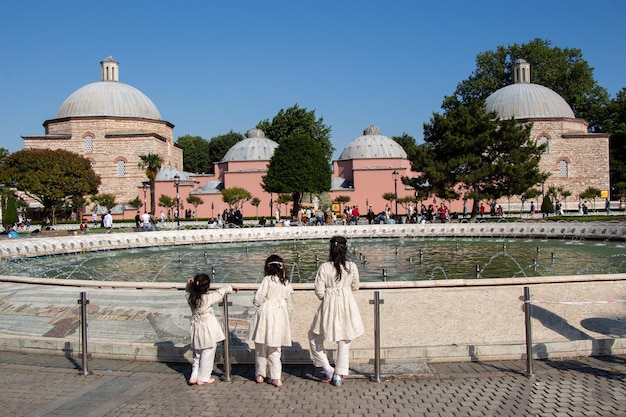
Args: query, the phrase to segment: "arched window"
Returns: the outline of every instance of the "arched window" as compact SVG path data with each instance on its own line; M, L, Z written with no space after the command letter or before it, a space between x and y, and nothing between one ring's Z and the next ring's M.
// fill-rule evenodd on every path
M120 177L125 177L126 173L125 168L125 163L123 160L119 160L117 163L117 176Z
M542 136L539 140L538 145L545 145L545 149L543 153L549 153L549 141L547 137L546 136Z
M88 135L84 137L85 143L85 152L89 153L93 152L94 148L93 137L94 136Z
M568 162L564 160L561 160L559 163L559 176L562 177L568 177L569 175L569 169Z

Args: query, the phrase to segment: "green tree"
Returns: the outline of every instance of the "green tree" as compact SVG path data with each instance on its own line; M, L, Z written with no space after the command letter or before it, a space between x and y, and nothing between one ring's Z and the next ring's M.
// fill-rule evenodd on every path
M159 207L163 207L172 210L175 206L176 208L177 203L176 199L168 196L166 195L161 195L159 198L158 203Z
M244 136L240 133L235 132L231 130L229 133L213 137L209 143L210 159L212 164L215 163L220 162L223 158L229 149L238 142L244 139ZM213 165L211 165L211 173L215 172L213 171Z
M263 176L263 186L266 192L275 193L291 193L293 200L292 215L297 215L305 193L314 193L318 194L330 190L331 182L331 173L329 161L324 149L319 142L307 136L301 135L294 135L282 139L279 146L275 151L269 163L267 175Z
M424 125L425 144L419 147L416 155L412 162L413 170L423 174L414 179L402 178L404 184L412 185L416 189L426 186L432 189L434 194L443 199L468 198L474 199L471 219L475 219L479 209L480 199L495 199L509 195L520 195L534 185L545 181L547 175L540 172L538 164L544 147L531 140L529 134L531 126L518 124L513 120L500 120L495 113L486 113L483 101L476 101L468 105L463 105L453 98L448 98L444 103L445 114L434 113L429 123Z
M158 172L161 168L164 162L163 157L157 154L151 153L139 155L140 161L138 165L140 169L144 169L149 182L151 203L150 213L154 215L156 206L155 205L155 182L156 176Z
M586 189L580 194L580 198L583 199L591 199L593 202L593 206L595 212L595 199L601 196L601 190L598 189L593 187L589 187Z
M606 131L611 133L609 149L610 157L610 172L611 194L612 198L624 198L624 193L618 193L617 184L626 182L626 88L623 88L609 104L606 109L606 114L605 127Z
M258 217L258 208L261 202L261 201L258 197L254 197L250 200L250 204L254 207L255 207L256 211L256 217Z
M280 207L281 203L285 205L285 212L289 211L288 210L288 204L292 202L293 202L293 197L291 194L283 193L284 194L279 194L276 200L276 204Z
M415 139L411 136L405 133L400 136L393 136L392 139L396 142L401 145L403 149L407 154L407 159L412 160L417 152L418 146L416 143Z
M604 119L604 108L609 101L608 91L598 85L593 76L593 68L584 60L580 49L552 47L550 41L537 38L527 43L498 46L496 50L479 53L476 58L476 68L469 78L459 83L454 94L464 105L485 98L495 91L512 83L511 65L516 59L523 58L531 64L531 81L549 88L561 95L574 111L576 117L588 120L590 131L601 131Z
M213 164L211 158L211 149L210 142L200 136L195 136L185 135L178 138L176 142L183 150L183 170L185 171L197 173L213 173Z
M334 149L330 139L331 128L325 125L322 118L317 119L314 110L310 111L295 104L286 110L281 109L271 122L267 119L260 122L256 127L264 132L267 138L271 139L282 145L282 142L285 138L293 136L299 136L307 138L307 143L311 141L317 142L322 149L326 160L330 163Z
M7 149L0 147L0 164L1 166L4 161L4 160L10 153Z
M127 202L128 205L130 206L138 209L142 207L143 205L143 201L139 198L137 197Z
M222 198L225 203L231 208L240 208L244 202L248 200L252 197L251 193L243 188L237 187L232 187L221 190Z
M350 196L340 195L333 200L337 203L340 204L340 209L341 213L343 213L345 204L351 201L351 200Z
M99 206L105 207L108 210L112 209L116 204L116 199L114 195L113 194L103 193L104 194L100 194L94 195L90 198L92 202L96 203Z
M4 210L2 218L4 229L7 230L9 226L18 223L18 214L16 205L15 196L12 196L7 199L6 205L6 209Z
M543 215L548 216L552 213L554 212L554 206L550 195L545 195L542 202L540 210Z
M187 203L192 205L194 207L194 211L196 214L197 216L197 206L202 204L205 202L201 198L195 195L189 195L186 200Z
M536 188L532 187L534 188L530 188L521 194L519 196L520 199L522 204L521 205L521 212L522 210L523 212L524 208L525 201L534 199L540 196L541 195L541 191Z
M42 204L46 213L55 217L55 211L70 202L74 197L81 197L95 193L100 183L100 177L94 172L88 159L74 153L63 150L35 149L29 149L16 152L6 157L0 168L0 183L11 184L26 195Z

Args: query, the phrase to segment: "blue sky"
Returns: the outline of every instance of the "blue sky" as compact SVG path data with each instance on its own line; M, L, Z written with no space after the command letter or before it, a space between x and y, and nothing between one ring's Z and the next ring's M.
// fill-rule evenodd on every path
M7 0L0 16L0 146L14 152L23 148L22 135L44 134L43 121L54 118L62 102L78 88L99 80L99 62L110 55L120 63L120 81L138 88L155 103L163 119L175 124L174 136L197 135L207 139L231 131L245 133L260 121L272 118L278 111L296 104L316 112L332 130L335 157L369 125L377 125L386 137L407 133L421 142L424 124L439 109L445 95L451 94L459 82L467 78L475 68L476 54L512 43L525 43L537 37L552 41L552 46L578 48L594 70L595 79L613 96L625 86L626 1L610 1L439 1L296 1L152 1L134 0L34 2Z

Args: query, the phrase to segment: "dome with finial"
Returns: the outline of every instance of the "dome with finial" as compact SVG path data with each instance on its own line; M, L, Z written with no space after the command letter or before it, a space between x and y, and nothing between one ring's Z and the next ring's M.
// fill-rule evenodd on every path
M346 146L340 156L338 160L365 159L403 158L408 158L402 146L389 137L382 135L378 127L374 126L369 126L364 130L363 135L355 139Z
M74 92L62 103L55 118L108 116L113 117L129 117L161 120L160 112L151 100L139 90L127 84L119 83L119 64L110 56L101 62L101 81L85 85Z
M247 132L246 139L238 142L230 148L224 156L221 162L246 161L269 161L273 155L274 151L278 146L278 143L265 137L265 133L259 129L252 129Z
M565 100L558 94L549 88L530 82L530 64L522 59L517 59L513 64L513 83L494 92L486 100L486 109L490 112L496 112L501 119L564 118L575 118L574 112Z

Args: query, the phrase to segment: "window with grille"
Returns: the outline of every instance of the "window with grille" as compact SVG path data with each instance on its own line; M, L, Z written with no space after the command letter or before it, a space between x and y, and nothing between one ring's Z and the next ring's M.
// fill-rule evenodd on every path
M91 135L89 135L85 137L85 151L89 153L92 152L93 152L94 147L93 138Z
M120 177L125 177L126 172L125 169L125 162L123 161L118 161L117 164L117 176Z
M539 141L539 145L545 145L545 149L544 149L543 153L549 153L549 142L548 138L544 136L545 137L541 137Z
M568 171L568 162L563 160L559 162L559 176L562 177L568 177L569 172Z

